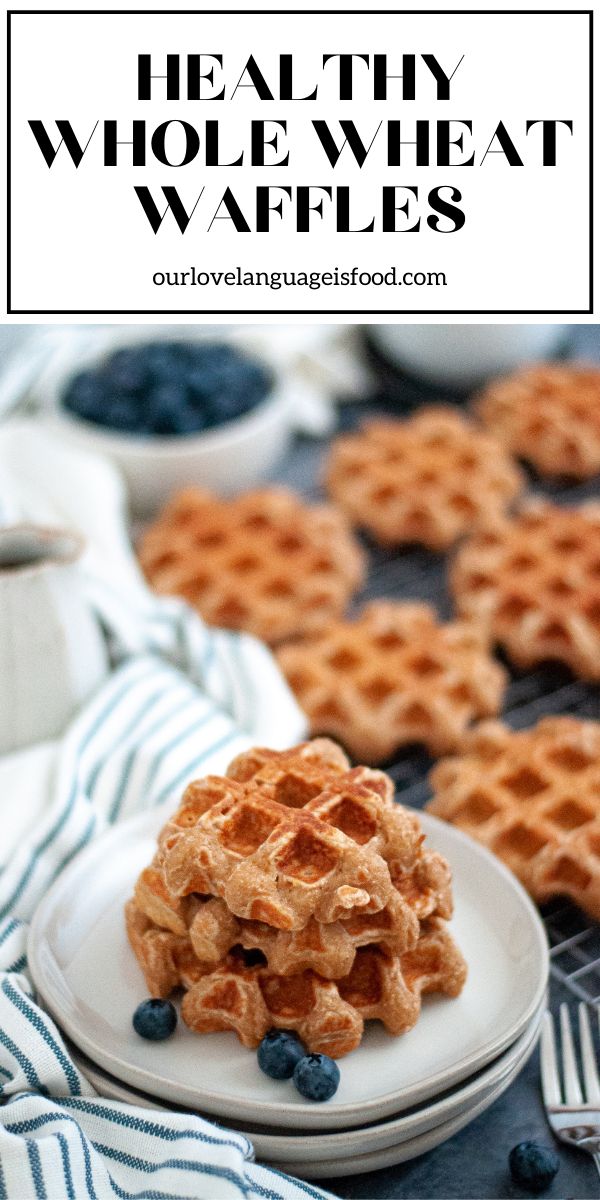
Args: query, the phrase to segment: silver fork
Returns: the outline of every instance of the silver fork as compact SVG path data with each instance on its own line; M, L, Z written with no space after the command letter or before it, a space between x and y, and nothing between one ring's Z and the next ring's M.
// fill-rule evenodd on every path
M541 1039L541 1070L543 1095L549 1123L556 1136L571 1146L585 1151L591 1155L600 1175L600 1085L587 1005L579 1003L579 1027L581 1054L581 1076L577 1063L568 1005L563 1003L560 1009L563 1089L560 1080L553 1020L549 1011L545 1013ZM596 1008L597 1017L600 1022L600 1010Z

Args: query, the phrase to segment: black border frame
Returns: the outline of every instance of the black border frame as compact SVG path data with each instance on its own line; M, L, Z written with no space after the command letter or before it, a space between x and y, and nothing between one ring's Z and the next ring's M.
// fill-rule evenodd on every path
M7 315L126 316L268 316L272 317L292 315L313 316L353 316L478 315L492 316L499 315L593 315L594 281L594 131L593 24L594 14L592 9L533 10L529 9L477 10L404 9L400 10L362 9L340 10L318 9L263 10L211 9L196 10L168 9L137 10L125 9L48 10L28 9L8 10L7 15L7 192L6 201L7 223ZM579 309L464 309L307 309L149 309L105 310L61 309L13 309L11 305L11 22L12 16L43 15L112 15L202 15L206 13L213 15L367 15L371 16L388 15L499 15L588 16L589 161L588 232L589 250L588 307Z

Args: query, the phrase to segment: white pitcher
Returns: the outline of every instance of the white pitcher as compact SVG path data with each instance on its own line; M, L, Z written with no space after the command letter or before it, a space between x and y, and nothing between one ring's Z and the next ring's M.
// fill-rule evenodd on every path
M60 734L78 707L100 683L108 671L108 652L98 621L87 602L79 562L84 546L83 539L71 532L28 525L0 528L0 753L4 753Z

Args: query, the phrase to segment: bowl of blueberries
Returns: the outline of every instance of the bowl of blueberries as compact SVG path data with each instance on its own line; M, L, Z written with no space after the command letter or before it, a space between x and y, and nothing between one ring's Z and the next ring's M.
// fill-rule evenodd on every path
M288 395L274 369L234 339L214 340L190 331L184 338L170 337L167 332L151 342L147 330L136 337L131 332L125 342L115 335L93 343L71 356L49 382L53 424L68 438L85 448L105 453L118 465L126 479L132 510L139 515L151 515L178 488L192 483L222 492L238 491L262 479L287 448L293 426Z

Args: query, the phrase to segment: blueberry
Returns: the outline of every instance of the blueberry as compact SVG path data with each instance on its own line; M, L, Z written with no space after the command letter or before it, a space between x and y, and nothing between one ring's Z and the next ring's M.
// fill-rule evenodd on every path
M178 344L169 342L158 342L143 345L137 349L142 362L144 371L144 388L150 388L156 383L167 383L175 379L179 379L185 372L187 367L184 361Z
M539 1193L546 1189L551 1183L559 1169L559 1160L557 1154L550 1148L531 1141L526 1141L518 1144L511 1150L509 1157L509 1166L512 1178L519 1186L533 1193Z
M218 370L214 370L211 366L206 367L197 364L190 367L188 371L188 382L191 390L195 396L201 399L212 395L215 389L219 386L220 380L220 374Z
M177 1015L174 1005L168 1000L153 998L142 1001L137 1007L132 1020L134 1029L138 1035L149 1040L157 1041L166 1039L174 1032L177 1022Z
M148 367L144 347L129 347L117 351L104 363L104 374L111 385L117 389L130 392L140 390L145 386L148 375Z
M298 1061L293 1073L293 1080L297 1089L305 1098L316 1101L326 1101L334 1095L339 1085L340 1077L340 1071L335 1061L325 1055L319 1053L306 1055Z
M184 381L177 379L171 379L170 381L156 383L150 390L148 394L148 399L151 406L162 407L164 406L176 409L182 408L188 403L188 388Z
M177 427L176 432L181 435L199 433L208 427L208 421L204 413L187 405L179 411L177 418Z
M270 375L261 365L248 358L233 346L215 343L201 343L195 348L188 376L192 400L195 407L208 409L211 425L238 418L261 401L268 394L272 383Z
M179 382L173 381L155 385L145 405L145 419L155 432L161 434L174 434L179 432L180 415L187 409L187 388Z
M129 432L133 432L137 431L139 420L138 412L136 406L127 400L123 399L115 399L106 409L106 418L105 423L117 430L121 430Z
M189 348L190 360L199 368L207 371L211 370L219 372L223 370L232 359L238 359L239 352L232 346L226 343L212 342L207 341L194 343Z
M154 410L148 423L152 433L162 436L172 436L178 433L178 416L175 410L165 409L159 410Z
M248 409L248 403L246 397L233 390L217 394L213 399L212 403L214 407L215 415L223 421L235 419L243 415Z
M86 371L78 374L70 382L63 396L63 403L66 408L85 418L93 419L104 399L104 390L97 374L91 371Z
M261 1069L265 1074L274 1079L287 1079L291 1077L298 1062L304 1059L305 1049L295 1032L273 1029L267 1033L260 1043L257 1054L258 1062Z
M110 413L111 404L103 397L98 400L95 410L87 414L86 419L93 422L98 425L109 428L113 426Z

